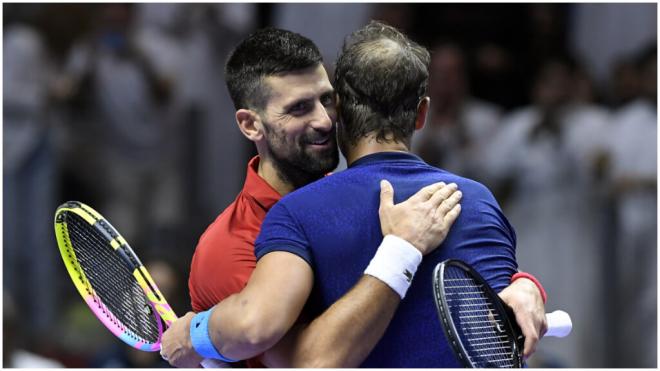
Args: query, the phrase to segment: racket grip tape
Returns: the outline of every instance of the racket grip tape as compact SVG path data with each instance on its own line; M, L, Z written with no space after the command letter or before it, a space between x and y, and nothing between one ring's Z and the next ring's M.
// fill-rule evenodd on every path
M572 322L569 314L561 310L557 310L546 314L548 329L544 336L559 337L564 337L571 333L572 327Z

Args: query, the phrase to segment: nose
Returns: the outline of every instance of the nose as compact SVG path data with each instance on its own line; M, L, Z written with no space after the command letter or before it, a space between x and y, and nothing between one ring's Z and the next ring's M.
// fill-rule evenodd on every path
M314 116L311 125L314 129L323 132L328 132L332 130L336 121L336 114L334 106L331 107L325 106L320 102L317 102L314 111Z

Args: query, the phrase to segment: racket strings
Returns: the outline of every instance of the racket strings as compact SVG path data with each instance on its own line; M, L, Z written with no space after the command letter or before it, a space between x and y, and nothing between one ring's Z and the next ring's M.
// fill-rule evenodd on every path
M463 270L453 267L446 267L444 279L445 293L451 317L458 326L460 339L464 346L470 350L467 354L473 354L471 362L479 367L514 367L512 340L504 329L505 323L495 309L495 305L489 297L484 294L480 285Z
M69 236L78 261L91 288L90 294L95 295L95 301L111 320L123 328L126 333L135 337L140 341L147 343L156 343L159 339L160 333L158 320L152 313L151 308L146 299L144 292L135 279L129 269L110 245L110 241L101 232L74 213L67 213L66 219Z

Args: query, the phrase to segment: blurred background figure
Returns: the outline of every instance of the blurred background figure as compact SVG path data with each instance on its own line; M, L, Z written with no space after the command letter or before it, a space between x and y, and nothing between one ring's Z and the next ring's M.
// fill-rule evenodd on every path
M426 126L413 137L413 150L430 164L479 181L483 181L483 175L479 168L482 161L481 149L496 131L500 118L501 111L499 107L470 96L465 57L458 45L451 43L442 43L433 48L430 72L429 93L432 103Z
M599 216L603 205L594 176L596 158L602 141L600 137L607 132L608 116L604 109L573 101L575 65L567 58L556 58L547 61L542 65L535 79L531 106L515 110L503 118L500 130L489 144L489 149L483 157L490 183L517 235L517 256L521 269L536 273L551 297L553 307L563 308L570 313L579 330L561 341L547 340L536 358L561 359L563 362L538 364L547 367L594 363L605 356L603 339L600 282L604 278ZM589 352L580 351L588 347Z
M407 34L413 31L413 23L415 19L415 10L406 4L398 3L383 3L385 4L380 4L372 10L372 19L379 20L396 28Z
M646 367L656 361L657 339L657 119L657 51L655 43L642 52L635 65L641 83L639 95L618 108L613 115L610 140L608 149L610 194L614 203L616 247L614 253L611 279L618 300L614 301L615 310L620 318L635 318L634 321L618 324L616 330L623 335L612 339L614 348L620 350L620 354L611 360L614 367ZM646 338L645 343L634 346L625 339Z
M317 43L330 73L345 36L375 18L397 26L433 52L430 81L431 111L424 129L413 137L413 150L429 163L484 183L494 191L518 236L517 253L521 269L536 274L549 292L548 310L565 309L574 317L574 332L566 339L543 339L529 365L552 367L657 367L657 4L553 3L543 4L355 3L307 4L295 3L237 3L43 4L3 3L3 263L4 309L4 367L26 364L15 354L24 354L34 367L165 367L157 354L134 351L118 341L91 313L74 288L60 259L51 221L56 206L70 199L89 203L112 222L141 257L178 314L190 310L187 280L193 250L203 230L239 193L245 176L245 164L256 152L235 126L235 110L225 87L224 64L230 49L258 27L275 26L301 33ZM30 321L13 322L17 312Z
M614 64L609 78L610 92L609 101L613 108L618 108L637 98L640 94L640 85L641 83L638 69L634 62L629 58L621 58Z
M161 37L177 44L176 53L165 42L156 54L153 60L164 60L159 55L169 52L177 67L176 72L169 75L177 77L170 108L170 113L175 126L168 150L176 143L181 150L178 165L174 172L179 178L181 204L173 210L180 219L173 234L155 236L154 246L159 246L161 254L166 248L170 258L180 259L180 245L196 241L208 222L217 216L217 212L230 203L241 188L244 174L244 164L240 161L228 161L231 157L248 158L250 148L236 128L233 112L234 108L224 84L224 62L231 48L255 26L254 11L250 11L250 4L168 4L170 16L166 18L169 22L159 21ZM154 14L153 8L163 9L162 4L141 4L141 14L145 17ZM156 22L147 23L147 29L157 27ZM145 40L144 45L155 45L152 41Z
M81 108L88 113L81 118L81 135L85 135L85 151L92 152L93 156L80 161L82 153L75 147L70 158L71 172L80 172L83 183L97 195L99 205L127 239L135 244L143 244L157 223L162 223L160 215L154 211L165 206L176 207L176 194L168 196L166 188L170 186L171 152L165 150L165 143L171 124L165 114L171 97L171 82L164 76L160 75L136 39L134 4L101 4L96 16L95 29L76 42L69 54L64 70L69 96L82 95L88 106Z
M3 193L3 284L16 302L17 312L30 319L21 330L25 332L29 339L41 339L47 336L50 324L56 321L61 303L58 297L58 286L51 284L58 282L57 249L53 239L52 221L58 187L56 180L57 166L53 140L51 87L55 65L43 35L43 11L37 5L17 10L13 22L6 22L3 35Z
M59 362L36 354L23 349L24 345L26 332L23 329L25 321L21 318L13 299L6 291L3 294L3 367L12 368L61 368L65 366Z

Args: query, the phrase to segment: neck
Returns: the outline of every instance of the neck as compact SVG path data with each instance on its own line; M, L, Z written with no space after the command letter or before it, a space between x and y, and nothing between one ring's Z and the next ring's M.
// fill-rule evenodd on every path
M282 196L283 196L291 192L295 189L294 185L287 181L282 179L279 175L278 171L275 167L273 163L264 157L260 153L260 159L257 172L259 176L263 179L272 187Z
M371 134L359 140L355 146L350 146L347 150L347 154L346 158L348 165L363 157L374 153L383 152L409 152L409 146L405 143L387 139L379 141L377 141L375 135Z

